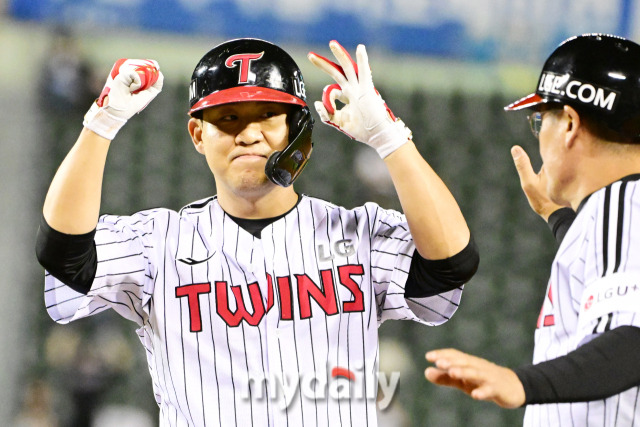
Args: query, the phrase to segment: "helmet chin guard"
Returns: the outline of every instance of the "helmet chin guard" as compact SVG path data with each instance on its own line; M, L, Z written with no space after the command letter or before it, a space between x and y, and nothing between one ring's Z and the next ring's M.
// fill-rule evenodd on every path
M311 138L314 121L308 107L303 107L292 113L290 121L289 144L281 151L277 151L271 154L265 166L265 172L268 178L274 183L283 187L288 187L296 180L306 165L312 151L313 143Z

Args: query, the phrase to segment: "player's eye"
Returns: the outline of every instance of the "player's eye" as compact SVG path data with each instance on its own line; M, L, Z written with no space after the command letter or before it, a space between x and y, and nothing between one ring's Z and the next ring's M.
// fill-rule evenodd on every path
M273 111L270 111L263 113L262 117L265 118L271 118L279 115L280 113Z
M219 121L228 122L233 121L238 119L238 117L237 115L229 114L227 115L221 116L219 119Z

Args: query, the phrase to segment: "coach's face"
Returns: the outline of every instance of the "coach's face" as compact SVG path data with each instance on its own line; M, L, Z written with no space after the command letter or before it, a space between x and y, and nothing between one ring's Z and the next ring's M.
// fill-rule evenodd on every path
M288 144L288 124L287 117L291 107L287 104L267 102L237 102L213 107L204 110L202 120L193 118L189 120L188 128L196 150L205 156L216 181L216 187L219 194L231 192L240 197L261 193L275 185L265 176L265 165L271 152L282 150Z
M547 178L547 192L552 201L563 206L568 206L573 198L572 194L574 190L576 179L576 157L577 152L574 148L575 132L574 110L570 106L563 109L542 110L543 117L539 135L539 143L540 153L543 163L544 172Z

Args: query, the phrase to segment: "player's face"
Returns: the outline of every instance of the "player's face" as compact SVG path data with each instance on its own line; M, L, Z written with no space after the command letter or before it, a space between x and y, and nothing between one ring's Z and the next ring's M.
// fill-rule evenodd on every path
M190 119L189 130L197 150L205 156L215 179L218 192L230 191L241 196L263 191L273 185L265 175L265 164L270 154L285 148L288 142L288 123L287 118L291 108L288 104L267 102L238 102L204 109L203 120Z

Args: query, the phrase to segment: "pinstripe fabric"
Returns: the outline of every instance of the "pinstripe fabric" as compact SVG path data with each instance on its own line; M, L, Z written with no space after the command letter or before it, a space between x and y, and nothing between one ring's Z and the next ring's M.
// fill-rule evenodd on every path
M596 192L584 203L564 239L553 262L550 280L535 336L535 346L533 362L537 363L565 355L605 331L624 325L640 326L640 284L640 183L637 175L627 179L618 181ZM640 426L640 387L636 387L608 399L581 403L527 405L524 426Z
M48 312L55 321L65 323L111 308L139 325L137 331L146 353L162 426L376 426L375 400L378 347L377 325L388 319L411 319L430 325L442 324L456 311L463 289L428 298L405 300L403 292L414 248L404 216L370 203L351 211L305 195L295 209L263 230L260 240L244 230L222 211L215 197L187 206L178 213L161 209L146 211L128 217L102 216L95 239L99 258L97 277L88 296L79 295L47 274L45 294ZM332 373L336 366L355 375L351 382ZM316 378L313 389L307 379ZM343 392L350 385L352 393Z

